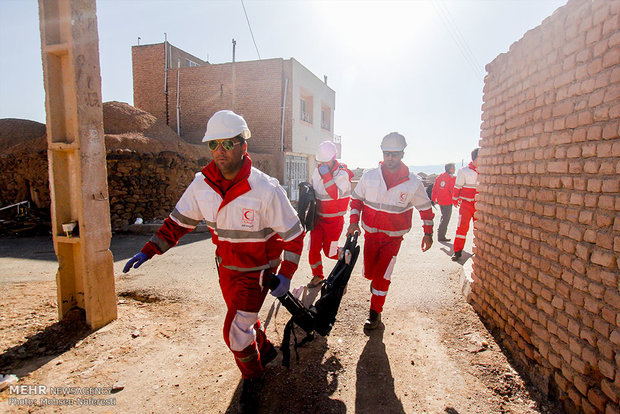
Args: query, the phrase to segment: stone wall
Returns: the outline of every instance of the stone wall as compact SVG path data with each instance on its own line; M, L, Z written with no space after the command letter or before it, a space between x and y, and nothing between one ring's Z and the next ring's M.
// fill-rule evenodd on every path
M129 149L107 150L108 189L110 204L111 224L114 231L124 230L140 216L145 222L164 219L171 212L180 196L193 179L195 174L210 160L206 158L191 159L172 151L164 151L156 153L144 153ZM0 180L7 184L0 187L0 206L31 199L37 208L50 208L47 151L41 147L37 151L19 152L0 156ZM269 174L274 168L268 156L252 155L254 166Z
M488 75L485 80L477 204L472 302L485 321L499 333L504 344L524 367L536 385L563 402L567 411L618 413L620 393L620 318L619 268L620 238L620 1L599 0L583 1L571 0L487 66Z

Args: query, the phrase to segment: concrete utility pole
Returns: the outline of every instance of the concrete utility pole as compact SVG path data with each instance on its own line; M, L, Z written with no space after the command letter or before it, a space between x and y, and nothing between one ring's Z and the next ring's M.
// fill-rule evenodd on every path
M88 325L94 330L117 318L117 313L112 254L109 249L111 232L107 183L106 155L104 139L96 11L95 0L39 0L40 26L46 100L48 152L53 239L58 262L57 283L59 318L63 318L69 310L76 307L84 309Z

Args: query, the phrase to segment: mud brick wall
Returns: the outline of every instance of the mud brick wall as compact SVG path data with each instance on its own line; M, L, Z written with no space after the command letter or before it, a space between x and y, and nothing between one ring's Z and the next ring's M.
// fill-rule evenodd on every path
M571 0L487 66L488 75L485 79L475 237L474 269L471 302L538 387L562 402L567 412L619 413L620 391L620 258L620 0L575 1Z

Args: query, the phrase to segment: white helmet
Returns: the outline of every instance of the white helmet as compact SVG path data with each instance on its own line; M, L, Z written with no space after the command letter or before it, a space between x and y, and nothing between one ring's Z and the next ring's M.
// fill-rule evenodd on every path
M333 142L329 141L323 141L319 146L317 151L316 156L317 161L322 162L328 162L336 158L337 154L337 147Z
M207 128L204 136L201 142L207 142L213 140L231 138L240 135L245 139L249 139L251 134L244 118L230 110L220 110L213 115L209 120L207 124Z
M407 144L404 136L396 132L392 132L385 136L382 141L381 146L381 150L390 152L403 151Z

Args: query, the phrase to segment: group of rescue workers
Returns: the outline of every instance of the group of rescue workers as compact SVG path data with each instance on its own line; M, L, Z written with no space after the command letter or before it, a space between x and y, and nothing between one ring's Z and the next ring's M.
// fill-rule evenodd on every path
M445 172L438 176L433 184L431 196L431 202L439 204L441 212L441 217L438 229L438 241L443 242L452 241L446 237L447 228L452 212L452 206L459 208L459 216L453 249L454 253L452 257L452 261L457 261L461 258L470 224L471 219L476 220L474 216L475 210L475 196L477 192L478 175L477 170L478 150L477 148L472 151L471 156L472 161L466 166L460 169L454 178L455 166L452 162L445 165Z
M136 268L157 254L163 254L204 220L209 228L216 251L216 260L222 294L227 307L223 330L224 341L232 352L243 379L240 403L243 412L256 411L264 381L265 365L277 357L276 349L266 336L258 315L267 293L266 275L275 274L280 282L270 293L276 297L282 297L289 291L291 279L299 264L305 233L297 214L277 180L253 167L246 141L252 135L243 117L229 110L216 112L209 120L203 142L207 142L213 160L196 175L158 231L125 265L123 272ZM320 143L316 156L318 165L310 180L316 197L316 220L310 234L309 261L313 276L306 289L320 289L324 278L321 250L327 258L337 259L340 253L338 244L344 225L344 218L350 205L350 223L346 232L347 236L364 229L363 276L370 280L371 300L369 315L363 329L372 330L379 326L392 272L403 237L411 229L413 208L418 210L423 223L422 251L427 251L433 244L433 212L431 202L421 181L402 161L407 143L401 134L393 132L384 137L381 143L383 162L376 168L366 171L353 191L351 185L352 174L345 165L337 161L337 148L331 141ZM476 169L477 155L477 149L472 154L472 163L460 170L454 180L454 165L438 178L432 198L441 206L442 216L439 232L439 241L447 241L445 235L450 213L444 206L460 205L459 225L454 246L454 260L460 259L473 211L477 177Z

